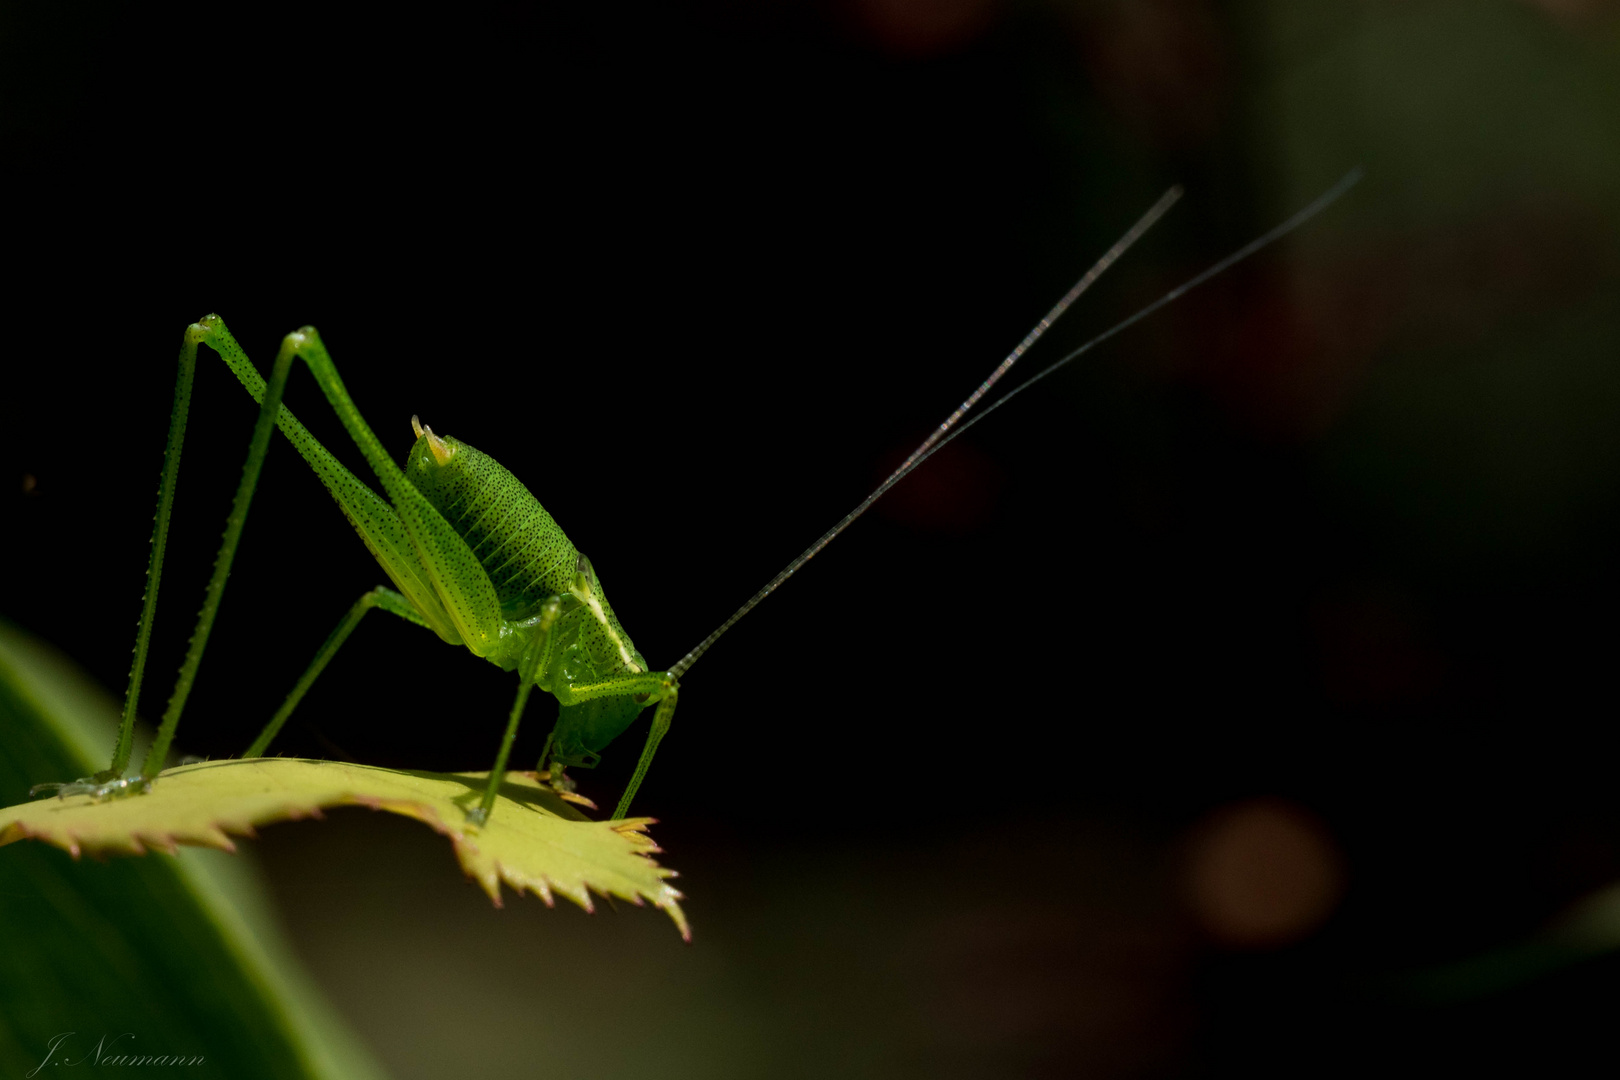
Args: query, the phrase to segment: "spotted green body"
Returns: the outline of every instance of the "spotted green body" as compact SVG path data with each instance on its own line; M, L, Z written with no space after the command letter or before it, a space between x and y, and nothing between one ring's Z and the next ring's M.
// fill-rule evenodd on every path
M580 554L548 512L517 478L490 456L454 438L439 438L424 430L412 446L403 463L404 474L469 547L494 586L504 619L524 619L536 613L544 599L567 592ZM442 463L433 452L434 441L441 447Z
M403 474L467 546L494 588L504 626L500 644L485 657L508 671L519 668L522 654L547 602L564 596L576 601L560 610L550 628L549 662L532 680L543 692L648 671L648 665L617 618L593 569L542 505L512 473L488 455L455 438L442 438L425 429L406 456ZM627 728L647 705L629 694L562 705L550 750L560 765L593 765L602 749ZM572 595L580 569L587 571L590 596L582 600Z

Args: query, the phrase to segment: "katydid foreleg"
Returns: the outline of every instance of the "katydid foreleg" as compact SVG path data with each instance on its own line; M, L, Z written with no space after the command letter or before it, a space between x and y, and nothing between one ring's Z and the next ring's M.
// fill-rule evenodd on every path
M632 777L613 814L614 819L621 819L627 816L630 803L640 786L650 766L657 748L670 727L678 699L678 690L672 688L658 704L646 741Z

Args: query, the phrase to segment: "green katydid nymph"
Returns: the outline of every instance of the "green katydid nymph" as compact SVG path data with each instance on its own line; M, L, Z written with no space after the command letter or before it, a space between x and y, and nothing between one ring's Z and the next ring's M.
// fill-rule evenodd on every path
M556 698L560 712L539 764L558 793L571 793L567 767L587 767L648 708L656 710L637 767L612 816L623 819L672 721L684 675L717 639L925 459L1023 389L1311 218L1360 179L1356 170L1278 227L1017 386L969 419L967 414L1093 281L1163 214L1180 194L1169 191L1084 275L992 373L882 484L685 656L664 671L651 668L613 612L597 570L519 479L492 458L411 418L415 440L397 465L353 402L317 332L309 326L286 336L266 380L215 314L187 327L181 352L144 600L118 740L108 769L80 781L36 787L96 797L147 790L160 773L203 654L273 431L278 427L320 479L393 585L366 591L345 616L244 756L261 757L304 695L369 609L378 608L418 625L518 676L518 687L481 802L468 812L471 825L483 824L493 808L528 698L535 686ZM136 712L156 603L199 345L206 346L224 361L260 407L242 476L204 603L174 690L139 775L127 778ZM344 467L280 402L294 361L304 362L381 486L381 496Z

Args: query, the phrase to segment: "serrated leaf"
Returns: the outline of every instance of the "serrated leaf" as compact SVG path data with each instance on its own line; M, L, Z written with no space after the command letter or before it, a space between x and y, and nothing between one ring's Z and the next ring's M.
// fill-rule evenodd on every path
M149 791L95 801L88 795L43 799L0 810L0 846L25 838L40 839L77 855L141 854L151 849L170 851L183 844L234 850L233 836L252 836L255 826L320 815L324 808L359 804L418 819L450 839L463 869L500 906L502 882L520 892L530 890L550 906L557 893L592 911L592 893L625 899L639 906L648 900L669 914L685 939L691 938L678 893L666 880L675 874L650 858L658 849L645 833L648 817L598 822L587 820L530 774L508 773L489 821L480 828L467 822L467 812L479 802L487 775L399 771L338 762L275 758L225 760L183 766L162 772Z

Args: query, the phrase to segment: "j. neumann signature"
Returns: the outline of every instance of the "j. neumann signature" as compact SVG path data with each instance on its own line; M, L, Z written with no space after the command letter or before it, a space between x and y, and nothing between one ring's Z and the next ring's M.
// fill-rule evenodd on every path
M150 1066L194 1066L206 1064L205 1057L199 1054L143 1053L134 1047L135 1035L131 1031L112 1036L104 1034L83 1054L77 1053L84 1043L71 1043L79 1033L72 1031L56 1034L50 1041L46 1055L39 1065L25 1075L25 1079L37 1076L47 1066L57 1065Z

